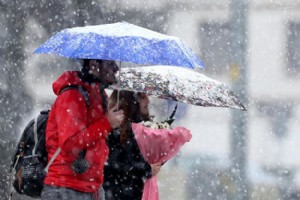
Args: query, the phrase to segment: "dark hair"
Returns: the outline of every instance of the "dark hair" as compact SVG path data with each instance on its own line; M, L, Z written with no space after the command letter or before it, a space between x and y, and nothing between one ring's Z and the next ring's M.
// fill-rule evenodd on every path
M140 113L140 106L138 101L139 95L142 93L137 93L132 91L120 90L119 93L119 104L118 108L124 111L124 119L120 127L121 129L120 134L121 132L120 138L120 142L123 144L127 139L127 131L132 129L131 128L131 123L137 123L145 120L149 120L149 116L145 116ZM118 90L114 90L111 95L109 101L109 109L117 104L118 93Z
M83 68L87 68L89 65L89 61L93 59L83 59L83 63L82 66ZM104 60L102 60L98 59L99 60L95 60L100 63Z
M85 68L89 65L89 63L90 59L83 59L83 62L82 67Z
M79 72L79 77L80 77L82 81L90 83L98 82L102 84L100 85L104 88L108 87L108 85L103 84L101 79L98 78L92 74L89 73L90 69L89 67L89 63L91 59L83 59L82 62L82 66L80 74ZM100 63L103 61L101 60L95 60Z

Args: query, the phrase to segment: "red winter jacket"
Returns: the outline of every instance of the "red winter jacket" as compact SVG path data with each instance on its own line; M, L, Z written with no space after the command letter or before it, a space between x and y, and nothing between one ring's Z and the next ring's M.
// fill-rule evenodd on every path
M103 181L103 172L104 164L107 159L108 153L108 148L106 144L106 138L111 129L111 127L104 113L102 106L102 100L99 88L99 83L87 83L80 80L76 71L70 71L62 74L53 84L53 91L58 96L52 107L47 124L46 135L46 146L48 153L48 162L59 146L62 150L50 167L44 182L45 184L69 188L84 192L96 192ZM85 159L88 161L90 166L86 172L80 175L74 173L71 168L72 163L78 156L78 152L87 148ZM86 107L86 102L83 95L76 89L67 90L59 95L59 92L68 85L81 85L89 92L90 106Z

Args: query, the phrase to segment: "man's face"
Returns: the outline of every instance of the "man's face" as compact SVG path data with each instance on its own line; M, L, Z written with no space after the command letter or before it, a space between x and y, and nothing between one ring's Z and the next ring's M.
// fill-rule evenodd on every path
M111 85L112 84L117 83L117 79L115 75L115 74L119 69L119 68L115 62L115 61L102 60L102 61L95 60L91 60L90 63L90 73L97 77L98 78L105 84Z

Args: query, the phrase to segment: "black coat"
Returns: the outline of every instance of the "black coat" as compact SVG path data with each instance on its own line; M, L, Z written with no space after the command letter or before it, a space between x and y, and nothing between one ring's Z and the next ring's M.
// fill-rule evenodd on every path
M106 200L138 200L142 198L144 183L145 179L152 177L151 170L151 166L146 162L142 156L140 151L136 140L131 130L127 134L127 140L124 145L120 143L120 134L119 130L115 130L108 135L107 144L109 148L109 154L107 162L104 169L104 182L103 187L105 191Z

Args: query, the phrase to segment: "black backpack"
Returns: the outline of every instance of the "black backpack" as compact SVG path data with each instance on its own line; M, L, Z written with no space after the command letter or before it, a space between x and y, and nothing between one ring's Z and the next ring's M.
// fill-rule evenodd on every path
M50 111L46 110L47 111L41 111L37 118L30 121L25 128L17 145L15 153L13 154L11 166L12 180L12 185L15 190L20 194L24 194L31 197L36 198L40 197L43 187L43 182L49 167L60 152L60 147L56 152L47 164L47 154L45 146L45 135L48 116ZM79 90L84 97L87 107L90 105L88 93L82 86L71 85L67 86L60 91L60 94L65 91L71 89L75 89ZM12 197L13 190L10 195Z

